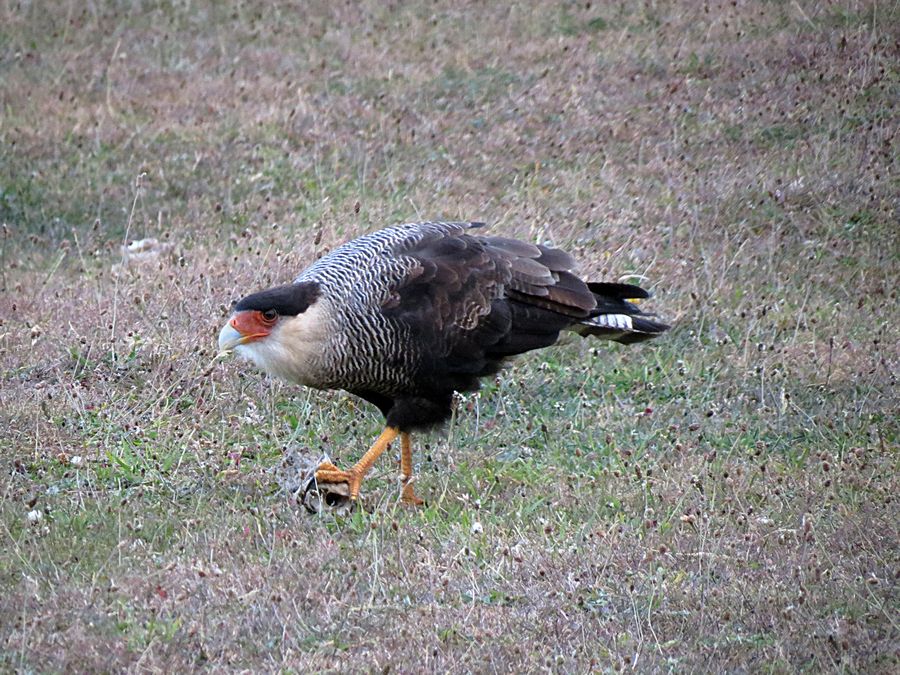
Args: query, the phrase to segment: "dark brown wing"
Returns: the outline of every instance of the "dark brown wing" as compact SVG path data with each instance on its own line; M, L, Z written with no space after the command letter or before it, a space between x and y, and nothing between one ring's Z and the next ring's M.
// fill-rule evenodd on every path
M480 236L457 232L433 233L396 254L414 260L412 271L396 289L390 301L382 310L385 315L408 326L423 356L420 372L421 380L428 388L466 390L476 388L477 378L495 372L504 357L551 345L556 341L561 330L591 315L596 306L596 299L586 284L571 273L575 260L562 251L502 237Z

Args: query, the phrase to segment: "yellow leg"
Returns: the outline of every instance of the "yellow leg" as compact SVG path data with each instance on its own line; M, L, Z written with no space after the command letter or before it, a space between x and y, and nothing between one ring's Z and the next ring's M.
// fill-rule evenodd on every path
M366 474L381 454L388 448L390 444L400 433L398 429L387 426L372 446L354 466L345 471L338 468L330 462L324 463L317 468L315 476L317 482L328 483L348 483L350 499L357 499L362 481Z
M401 435L401 458L400 467L402 487L401 500L402 502L413 505L421 505L425 502L414 494L412 479L413 469L411 439L409 433L403 432Z

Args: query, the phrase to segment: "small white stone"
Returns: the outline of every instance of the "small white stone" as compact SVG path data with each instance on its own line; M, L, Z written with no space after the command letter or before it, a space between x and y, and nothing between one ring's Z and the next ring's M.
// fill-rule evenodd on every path
M42 512L38 510L32 510L28 512L27 517L29 523L36 523L40 522L43 516Z
M481 534L483 531L483 527L481 523L476 521L472 524L471 529L472 534Z

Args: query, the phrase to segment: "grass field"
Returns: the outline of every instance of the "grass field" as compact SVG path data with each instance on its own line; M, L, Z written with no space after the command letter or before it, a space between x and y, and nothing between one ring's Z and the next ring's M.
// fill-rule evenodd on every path
M900 666L898 376L900 5L896 2L320 2L7 2L0 2L0 450L0 672L336 671L371 672L895 672ZM479 393L462 398L448 431L419 438L417 490L429 503L418 511L399 506L393 456L364 485L365 511L311 516L279 492L275 474L285 448L324 450L344 464L355 460L380 429L376 411L345 394L313 392L275 382L235 360L214 361L216 336L233 301L249 291L289 280L318 254L384 224L430 218L479 219L501 233L562 246L575 253L588 279L642 274L673 329L659 340L629 348L578 339L519 359ZM148 237L161 240L159 256L123 257L122 244Z

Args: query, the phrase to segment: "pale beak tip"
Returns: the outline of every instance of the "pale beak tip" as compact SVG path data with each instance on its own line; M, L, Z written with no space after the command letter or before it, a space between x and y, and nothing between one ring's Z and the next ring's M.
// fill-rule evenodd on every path
M221 330L219 334L218 341L219 352L217 357L226 355L232 353L237 346L241 344L244 336L232 326L229 321Z

